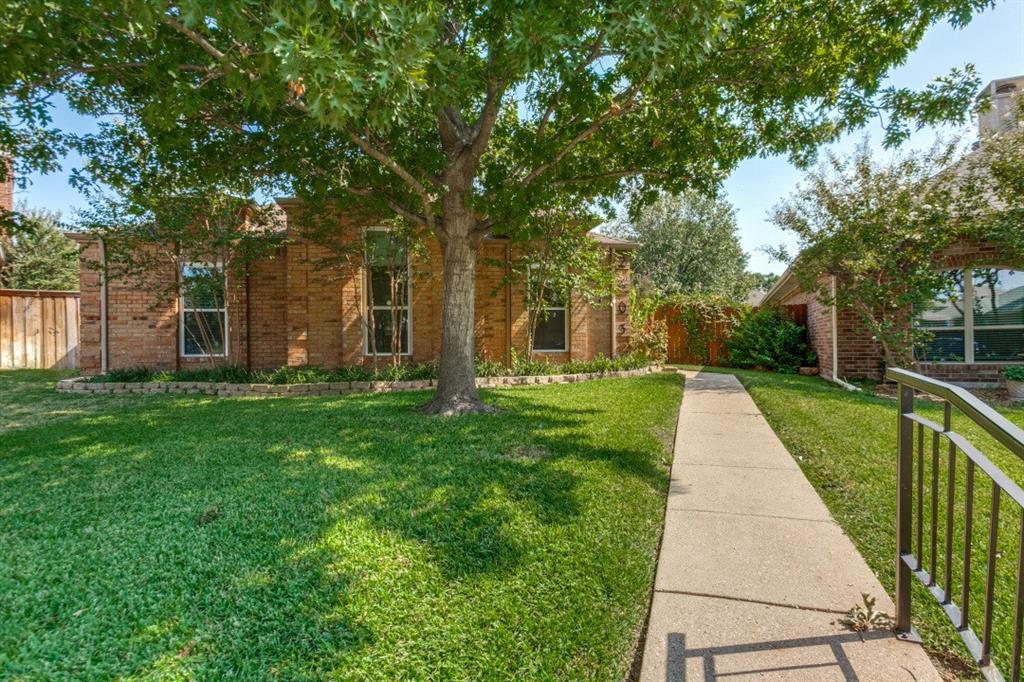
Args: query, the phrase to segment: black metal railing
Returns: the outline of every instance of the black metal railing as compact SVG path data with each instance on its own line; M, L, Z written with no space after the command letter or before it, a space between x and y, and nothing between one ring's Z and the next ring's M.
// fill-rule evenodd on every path
M997 563L999 557L1000 503L1004 495L1013 502L1020 517L1020 540L1017 548L1010 679L1014 682L1021 680L1021 645L1024 616L1024 491L974 445L951 428L954 408L1011 452L1024 460L1024 432L964 389L902 369L889 369L885 376L898 384L899 410L897 496L896 632L901 638L916 638L911 623L912 575L916 575L941 606L958 631L984 677L991 682L1005 678L992 659L993 629ZM985 563L986 567L981 636L971 627L972 542L974 527L976 475L979 471L991 481ZM944 400L942 425L915 412L915 391ZM954 538L954 520L957 510L957 471L959 459L964 459L962 537ZM939 559L939 501L945 496L945 504L941 565ZM940 490L940 452L945 442L945 491ZM926 431L931 433L930 475L926 484ZM954 572L960 572L958 601L954 601ZM960 546L959 566L954 565L954 545Z

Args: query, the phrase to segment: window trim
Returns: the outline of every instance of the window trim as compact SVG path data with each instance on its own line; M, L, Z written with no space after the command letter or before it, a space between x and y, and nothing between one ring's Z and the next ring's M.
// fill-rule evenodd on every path
M413 353L413 281L411 263L411 254L407 252L406 261L407 277L405 314L406 326L406 346L407 350L398 354L399 357L411 357ZM361 297L361 307L364 313L368 313L370 306L368 306L368 293L372 285L371 276L371 268L366 260L366 235L370 232L390 232L391 228L384 226L368 226L363 229L363 239L364 243L362 276L363 293ZM369 341L371 331L368 315L364 315L367 323L363 325L363 357L374 357ZM376 311L381 309L390 312L391 306L383 306L373 305L374 317L376 317ZM376 357L393 355L390 351L382 352L378 350Z
M1015 272L1024 272L1024 270L1008 265L989 264L964 267L943 268L942 272L959 271L964 272L964 320L963 325L930 328L918 326L916 319L914 323L918 328L933 331L964 331L964 361L940 360L917 360L923 364L954 365L959 366L977 364L1002 366L1020 364L1020 361L1008 360L976 360L975 356L974 293L974 270L979 269L1011 270ZM985 331L1011 330L1016 329L1024 330L1024 324L1018 325L981 325L981 329Z
M538 353L553 354L569 352L569 322L570 308L568 300L564 306L545 306L542 310L542 315L550 311L564 311L563 340L565 347L561 349L550 349L540 348L535 345L533 352ZM536 334L536 328L533 333ZM539 318L538 323L541 321Z
M223 308L186 308L184 291L179 293L179 358L228 358L230 351L230 340L227 289L227 279L225 274L225 286ZM185 337L185 318L186 312L223 312L223 327L224 331L223 348L222 353L204 353L194 354L186 352ZM180 266L179 277L184 278L183 271L187 268L194 267L213 268L223 271L223 263L219 261L215 262L204 262L194 261L184 263Z

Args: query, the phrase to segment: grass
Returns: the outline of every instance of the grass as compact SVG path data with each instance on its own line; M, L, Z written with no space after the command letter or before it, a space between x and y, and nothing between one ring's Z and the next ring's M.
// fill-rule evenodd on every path
M204 396L134 395L128 399L53 393L54 373L0 373L0 599L0 679L98 679L510 679L621 680L629 667L648 603L667 490L668 445L682 391L678 377L659 375L484 392L502 413L447 419L420 416L413 409L429 397L426 392L337 397L212 399Z
M23 428L51 423L56 420L78 417L103 409L128 402L129 398L121 398L110 401L78 400L68 400L66 396L56 393L54 389L54 382L59 378L77 376L75 371L29 370L0 371L0 435L11 429Z
M895 543L896 401L867 393L852 393L819 378L711 368L737 375L826 504L892 596L895 586ZM1001 506L994 617L994 662L1007 673L1011 654L1017 559L1021 526L1021 512L1004 494ZM914 620L930 653L956 675L969 678L976 676L969 654L943 612L915 578L913 602ZM978 634L982 632L991 485L980 471L976 477L974 521L971 543L974 560L971 573L971 625ZM1024 483L1024 463L954 411L953 428L967 437L1016 482ZM965 458L957 456L953 556L953 592L958 603L963 578L959 563L963 551ZM947 470L945 449L940 445L938 477L940 495L937 533L938 577L943 580ZM929 564L932 445L930 436L925 434L924 559ZM942 410L939 404L918 401L918 411L941 424ZM999 411L1016 424L1024 426L1024 407L999 407Z

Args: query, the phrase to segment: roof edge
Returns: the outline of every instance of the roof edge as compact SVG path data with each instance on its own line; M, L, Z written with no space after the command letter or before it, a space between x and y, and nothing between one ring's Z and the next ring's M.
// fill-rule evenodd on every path
M762 306L774 303L780 303L782 298L791 292L796 285L795 278L793 271L794 262L790 264L779 278L763 297L760 304Z

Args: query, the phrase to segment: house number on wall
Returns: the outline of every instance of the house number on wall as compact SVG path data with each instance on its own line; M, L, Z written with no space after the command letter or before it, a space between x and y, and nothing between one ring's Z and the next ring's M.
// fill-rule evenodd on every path
M626 332L626 325L624 324L620 324L618 329L618 333L621 334L625 334Z
M619 302L618 307L618 312L621 314L625 314L627 310L627 304L624 302Z

